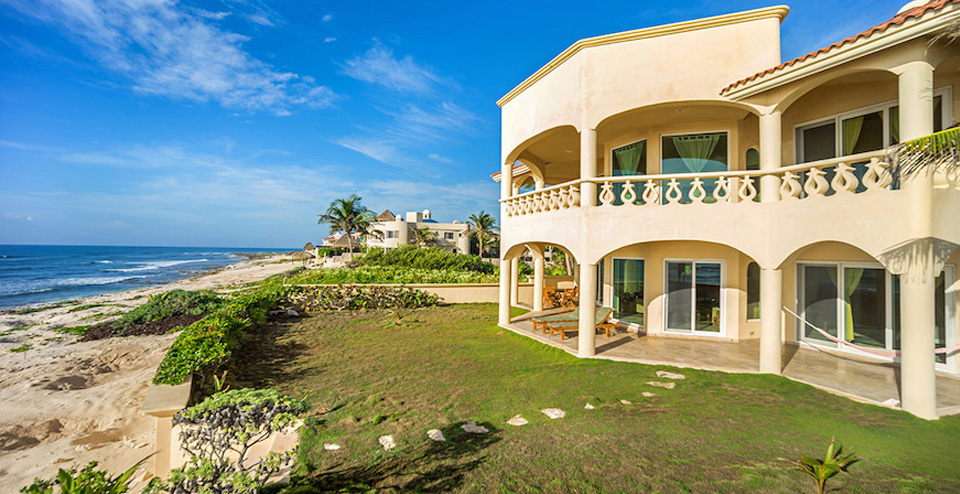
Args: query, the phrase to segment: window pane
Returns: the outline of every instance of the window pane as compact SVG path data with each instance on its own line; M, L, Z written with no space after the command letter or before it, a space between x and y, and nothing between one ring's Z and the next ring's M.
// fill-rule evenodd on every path
M934 132L938 132L943 130L943 117L942 96L935 96L934 99L934 107L933 111L934 115L934 122L933 126Z
M613 176L637 175L646 173L646 141L644 140L613 150L612 171Z
M727 171L728 138L725 132L715 133L693 134L677 136L662 136L662 154L661 173L667 174ZM706 180L703 185L706 194L704 202L714 202L712 194L716 184L711 180ZM679 182L683 199L681 203L689 203L688 195L692 180L683 180ZM667 203L665 193L667 189L667 182L662 183L664 194L662 202Z
M806 128L799 131L802 137L802 161L807 162L816 161L824 159L836 158L836 126L834 122L830 122L819 126Z
M598 264L597 273L597 280L596 284L597 290L596 289L597 295L596 301L598 305L603 306L604 280L604 260L600 260Z
M625 259L614 259L614 266L613 306L615 317L622 321L644 325L644 294L643 290L644 264L643 260Z
M714 263L696 263L696 331L720 332L721 310L720 302L721 290L721 265Z
M677 263L667 262L667 290L668 294L667 325L668 329L691 330L692 316L691 312L693 277L693 267L692 263L681 262Z
M754 148L751 148L747 150L745 158L745 164L746 170L760 170L760 154L758 150Z
M837 268L833 266L803 266L804 276L804 319L809 323L832 335L837 336ZM803 324L803 334L806 338L826 341L830 340L807 325Z
M883 111L873 113L843 120L841 125L842 133L842 147L844 155L849 155L878 150L884 148L883 135Z
M885 348L886 304L885 270L879 269L844 268L844 280L845 340L863 346Z
M747 272L747 319L760 319L760 269L757 263L752 262L748 265Z

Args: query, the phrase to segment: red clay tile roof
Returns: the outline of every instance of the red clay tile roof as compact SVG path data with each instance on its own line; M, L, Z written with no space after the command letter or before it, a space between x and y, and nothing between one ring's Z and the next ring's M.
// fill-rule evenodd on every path
M876 33L884 31L889 27L902 24L910 18L919 18L931 11L939 10L949 4L960 3L960 0L935 0L898 14L891 19L879 25L815 51L776 66L735 82L720 91L722 95L736 87L777 71L838 48L846 44L855 42L863 38L867 38Z
M492 176L490 177L496 179L494 178L498 176L502 173L499 171L489 175ZM516 169L524 165L522 163L518 163L513 166L513 169ZM956 0L959 1L960 1L960 0Z

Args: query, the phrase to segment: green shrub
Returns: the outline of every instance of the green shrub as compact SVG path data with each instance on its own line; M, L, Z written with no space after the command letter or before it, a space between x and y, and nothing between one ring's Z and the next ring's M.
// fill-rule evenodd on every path
M57 476L51 480L44 480L36 478L33 483L20 489L21 494L54 494L53 485L60 486L60 494L123 494L129 490L129 484L135 471L146 459L145 458L117 477L110 477L106 471L96 468L98 463L94 461L89 463L78 472L76 468L64 469L59 469Z
M128 328L136 324L163 320L169 317L187 314L192 315L201 315L209 313L221 306L222 302L217 295L210 292L199 292L180 290L173 290L159 294L150 296L147 302L125 314L112 324L117 327Z
M425 248L410 245L392 249L370 249L358 262L363 265L394 266L433 270L469 271L479 273L494 274L495 266L475 255L458 254L436 247Z
M438 305L440 300L438 296L422 291L408 288L388 287L339 286L337 287L325 287L305 288L292 295L291 299L298 307L302 311L362 310L367 309L408 309L434 306Z
M462 283L497 283L498 279L497 275L470 271L463 271L428 269L421 269L397 266L364 266L354 268L320 269L301 272L287 279L287 283L292 284L400 284L423 283L429 284Z

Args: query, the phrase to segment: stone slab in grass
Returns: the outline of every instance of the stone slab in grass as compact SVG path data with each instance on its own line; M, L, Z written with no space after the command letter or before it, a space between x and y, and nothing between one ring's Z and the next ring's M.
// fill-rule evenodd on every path
M584 409L590 410L595 409L595 406L589 403L587 403L586 405L585 403Z
M438 442L442 442L447 440L441 431L437 429L432 429L427 432L428 437L432 440Z
M478 434L483 433L487 433L490 431L484 427L479 425L473 421L469 421L464 424L461 427L463 430L469 433L474 433Z
M631 401L623 399L622 400L621 398L620 403L626 405L631 405L632 403Z
M677 380L681 380L685 379L685 375L666 371L661 370L656 372L656 374L658 377Z
M675 384L674 382L670 382L666 383L657 381L650 381L646 383L646 384L667 389L673 389L675 388Z
M395 449L396 445L392 436L393 435L387 435L379 437L378 441L386 451Z
M525 425L529 422L528 421L518 414L507 421L507 424L515 426L521 426Z
M340 450L341 446L335 443L328 442L324 442L323 445L324 450L331 451Z
M559 419L565 417L565 413L563 410L556 408L547 408L540 411L551 419Z
M642 391L642 396L646 398L650 398L656 396L656 394L651 392L645 392L647 391L643 392Z

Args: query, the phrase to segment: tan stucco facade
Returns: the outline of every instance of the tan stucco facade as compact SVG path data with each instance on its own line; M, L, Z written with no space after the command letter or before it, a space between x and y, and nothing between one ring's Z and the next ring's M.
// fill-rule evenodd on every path
M936 418L935 371L957 372L957 356L934 357L934 349L960 341L958 269L960 262L960 176L897 176L889 150L896 142L921 137L955 124L960 113L960 47L932 39L946 24L960 21L959 4L949 4L889 23L871 35L753 77L748 77L780 64L780 25L789 9L775 7L580 40L497 102L502 107L501 172L493 177L501 183L501 324L508 324L513 260L529 249L536 258L544 245L560 246L579 263L580 312L584 327L592 318L598 293L603 306L614 306L614 259L643 259L644 324L629 327L653 335L681 338L760 339L760 371L779 374L781 347L784 343L822 344L804 335L803 325L791 313L804 314L803 298L798 291L806 265L834 266L842 279L843 268L883 270L887 325L900 324L899 348L892 348L889 327L881 343L903 370L903 408L921 417ZM713 313L721 330L707 333L672 331L664 321L671 290L663 273L669 261L721 265L721 294ZM726 157L709 159L726 169L665 174L666 152L680 153L675 136L708 135L726 144ZM645 170L631 175L614 170L614 150L644 140ZM823 129L816 139L836 148L831 157L813 162L797 138L813 127ZM580 331L578 349L584 357L596 351L592 331ZM883 145L852 153L864 131ZM893 280L898 286L900 314L891 315ZM759 313L748 311L748 293L760 294ZM935 280L942 272L947 282L935 297ZM534 279L534 310L544 284ZM839 342L836 349L857 353L855 345ZM846 290L857 290L859 281L838 282ZM867 116L880 123L862 131ZM519 193L522 184L534 184L534 190ZM945 338L934 331L945 320ZM600 263L604 275L595 288Z

